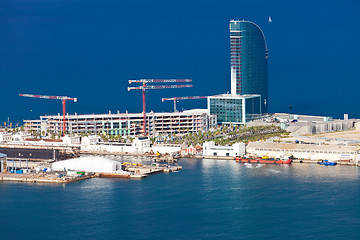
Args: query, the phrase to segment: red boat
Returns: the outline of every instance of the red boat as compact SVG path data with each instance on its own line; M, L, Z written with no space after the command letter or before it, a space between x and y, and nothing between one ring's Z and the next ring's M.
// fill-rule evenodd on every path
M293 161L290 158L284 159L277 158L277 159L265 157L236 157L236 162L245 163L251 163L268 164L289 164Z

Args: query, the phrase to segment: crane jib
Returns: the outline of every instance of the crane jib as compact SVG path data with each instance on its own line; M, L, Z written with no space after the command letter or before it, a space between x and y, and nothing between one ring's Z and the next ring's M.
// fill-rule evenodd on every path
M28 97L36 98L49 99L67 100L71 100L76 102L77 100L77 98L73 98L65 96L52 96L42 95L26 94L19 94L19 96Z
M167 85L151 86L146 86L145 89L163 89L176 88L180 88L191 87L194 85L190 85L190 84L188 85Z
M178 97L166 98L162 98L162 101L172 100L170 101L177 100L183 100L200 99L207 98L207 96L186 96L184 97Z
M129 84L134 83L163 83L180 82L192 82L192 79L137 79L133 80L128 80Z
M193 86L189 84L183 85L147 85L147 83L166 83L187 82L192 82L192 79L136 79L134 80L128 80L129 84L134 83L142 83L142 86L131 87L127 87L128 91L133 90L142 90L143 106L143 135L147 137L146 116L146 90L155 89L169 89L180 88L191 87Z

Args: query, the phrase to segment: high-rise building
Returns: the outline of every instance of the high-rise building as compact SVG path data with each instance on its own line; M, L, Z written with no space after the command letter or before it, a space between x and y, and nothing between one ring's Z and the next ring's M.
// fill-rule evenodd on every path
M267 64L268 52L264 35L261 29L254 23L249 21L231 20L230 23L231 58L231 94L235 95L252 94L257 94L261 95L261 102L262 100L261 109L262 113L267 113L268 89L268 69Z
M252 120L261 117L262 114L267 113L268 89L268 77L267 62L268 52L263 32L257 25L248 21L230 20L230 27L231 53L231 94L224 94L208 97L208 114L216 115L218 124L239 124L243 125Z

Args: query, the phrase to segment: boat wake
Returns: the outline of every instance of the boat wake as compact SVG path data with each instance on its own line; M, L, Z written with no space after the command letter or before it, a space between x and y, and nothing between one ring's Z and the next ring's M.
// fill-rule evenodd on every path
M244 163L244 166L247 168L260 168L264 165L262 164L258 164Z
M266 171L269 173L278 174L282 171L271 169L267 169Z
M253 164L248 163L244 163L244 166L247 168L253 168Z

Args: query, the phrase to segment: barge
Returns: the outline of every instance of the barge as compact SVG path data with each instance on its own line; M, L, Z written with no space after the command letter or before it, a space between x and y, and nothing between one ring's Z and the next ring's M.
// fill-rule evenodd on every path
M236 162L243 163L268 164L291 164L292 160L289 158L282 158L284 159L277 158L259 157L236 157Z

